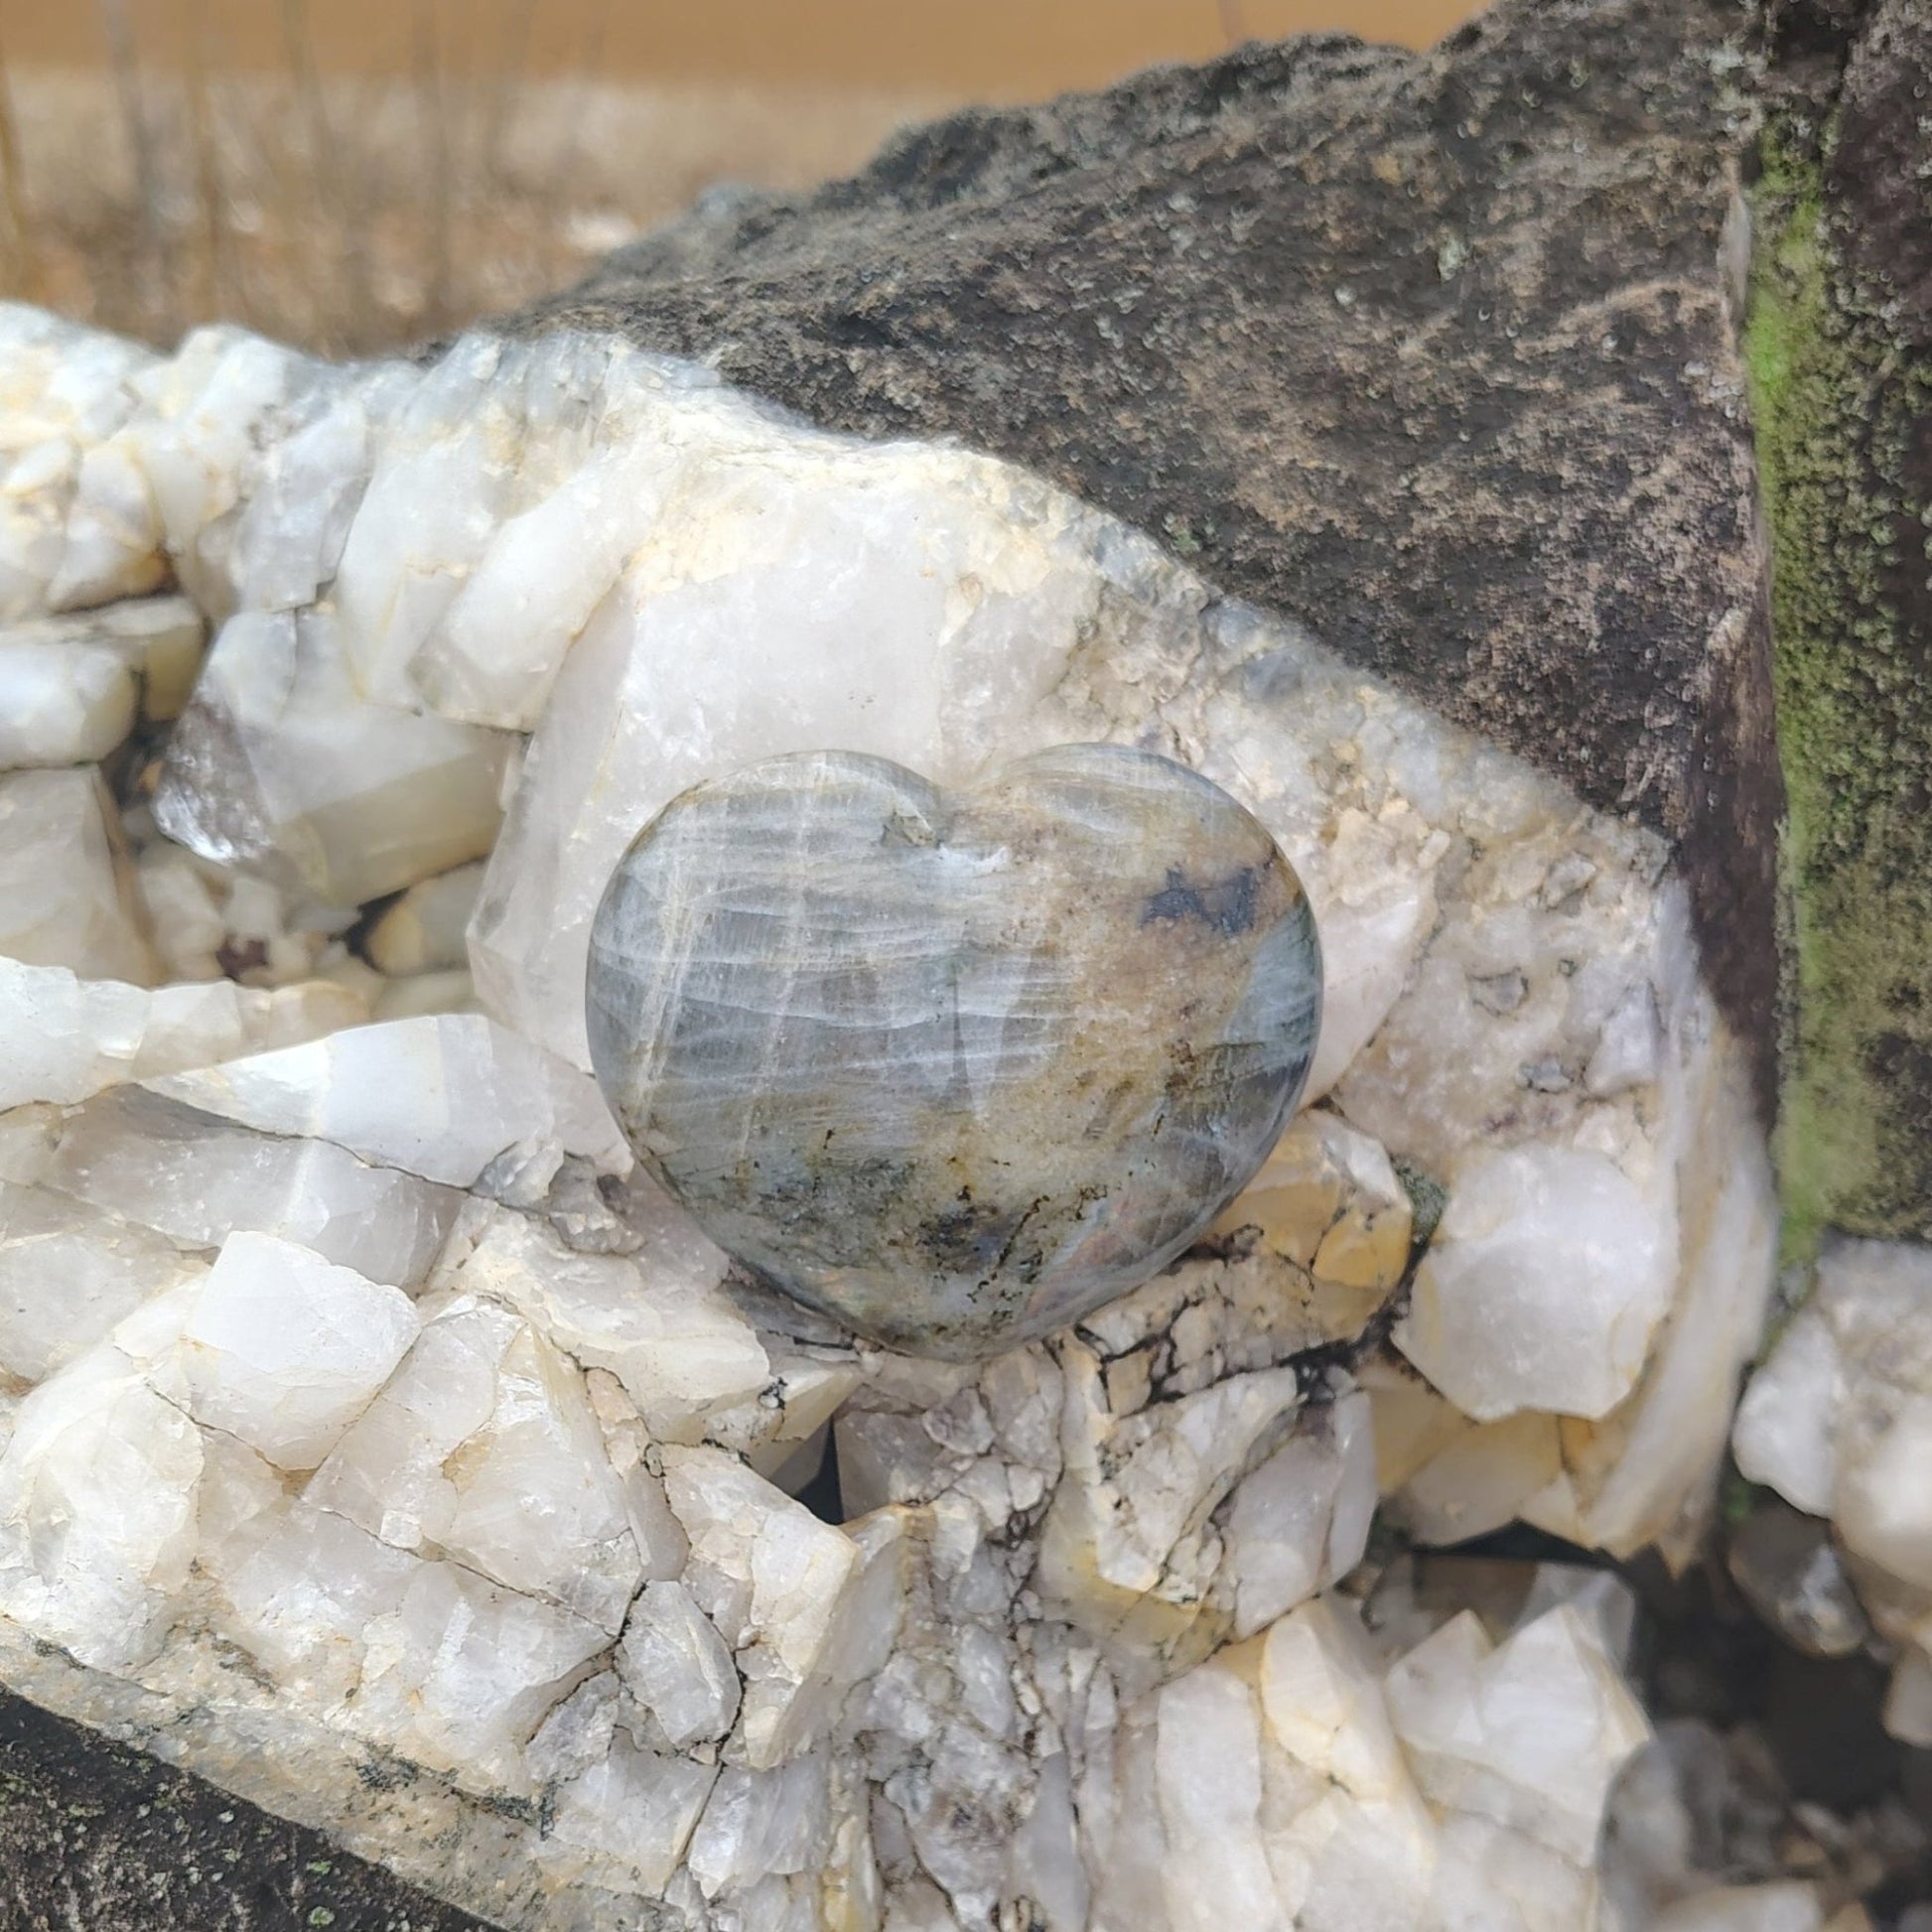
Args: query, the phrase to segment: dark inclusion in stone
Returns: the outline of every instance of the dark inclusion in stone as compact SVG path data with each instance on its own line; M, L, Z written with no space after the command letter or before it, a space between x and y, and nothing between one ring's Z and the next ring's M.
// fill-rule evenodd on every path
M1298 1101L1317 1037L1321 976L1315 923L1299 881L1263 826L1217 786L1169 759L1124 748L1073 745L1023 759L972 789L949 794L889 760L835 752L778 758L696 787L672 801L638 836L614 874L593 927L588 986L590 1045L601 1086L640 1158L720 1245L779 1290L896 1348L956 1359L982 1356L1060 1327L1158 1272L1195 1239L1263 1162Z

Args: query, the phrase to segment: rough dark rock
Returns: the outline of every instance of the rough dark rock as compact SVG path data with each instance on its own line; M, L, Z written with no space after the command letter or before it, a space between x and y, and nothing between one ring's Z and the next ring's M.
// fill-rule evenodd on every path
M207 1782L0 1691L0 1928L14 1932L490 1932L483 1923L407 1885L383 1869L341 1852L320 1834L276 1818Z
M586 285L505 325L612 327L650 346L708 358L732 379L847 431L954 436L1027 464L1160 536L1221 588L1308 622L1327 642L1560 774L1595 805L1639 816L1677 841L1697 897L1706 954L1731 1016L1767 1043L1775 992L1774 844L1781 799L1770 719L1765 575L1736 335L1743 268L1742 164L1754 123L1749 18L1723 0L1515 0L1419 57L1331 36L1246 49L1200 69L1159 69L1106 93L1028 110L966 113L901 136L862 176L803 197L718 199L618 256Z

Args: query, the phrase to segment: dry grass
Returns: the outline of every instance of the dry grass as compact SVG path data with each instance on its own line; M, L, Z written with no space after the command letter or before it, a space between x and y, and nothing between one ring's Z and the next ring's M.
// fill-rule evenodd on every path
M454 43L446 14L417 4L407 71L366 78L323 74L312 57L311 0L278 0L285 58L279 71L239 72L222 69L200 0L172 0L180 59L165 70L145 64L120 0L99 0L111 60L106 71L8 70L0 47L0 292L166 345L199 321L226 319L332 354L370 352L422 338L566 283L612 246L674 212L721 180L797 187L858 165L895 125L935 104L911 95L695 83L656 87L522 76L516 56L531 0L504 0L487 54ZM596 41L586 40L584 71L596 71Z

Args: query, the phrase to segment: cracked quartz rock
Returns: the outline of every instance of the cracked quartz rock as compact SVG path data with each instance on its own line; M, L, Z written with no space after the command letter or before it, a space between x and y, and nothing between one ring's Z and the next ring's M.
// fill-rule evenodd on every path
M1784 1500L1731 1527L1739 1587L1818 1659L1882 1642L1897 1735L1932 1740L1932 1375L1923 1257L1835 1244L1730 1429L1773 1287L1779 1218L1763 1104L1775 957L1767 573L1738 328L1754 46L1723 5L1504 0L1431 56L1309 41L911 134L859 181L801 201L711 206L543 310L403 357L338 366L222 327L156 353L21 308L0 310L0 1681L301 1820L511 1932L1632 1932L1842 1904L1823 1879L1752 1898L1783 1866L1684 1863L1707 1781L1679 1724L1647 1747L1619 1586L1522 1562L1445 1563L1428 1552L1520 1523L1608 1558L1701 1551L1725 1451ZM1073 744L1200 773L1286 858L1320 930L1323 990L1298 1114L1186 1193L1211 1220L1147 1281L970 1361L904 1352L770 1288L820 1270L793 1225L752 1275L658 1183L736 1105L742 1080L618 1091L640 1161L593 1081L584 993L599 900L640 827L693 787L821 747L915 772L916 815L994 809L998 772ZM1254 961L1171 885L1136 826L1113 871L1143 910L1097 934L1046 902L1079 989L986 972L959 1007L1023 1056L1045 1019L1104 1008L1144 1093L1164 1032L1142 949L1189 947L1190 982L1229 1008ZM943 1234L972 1250L1070 1177L1126 1178L1127 1123L1069 1149L1033 1099L974 1160L1013 1172ZM946 893L897 899L866 885L914 966L864 991L935 1027L919 978ZM734 940L733 1016L777 1006ZM621 933L632 1041L647 959ZM858 987L792 1006L827 1034Z
M1770 1282L1775 1215L1747 1052L1711 988L1673 848L1277 617L1227 601L1147 537L1021 470L946 444L851 442L784 417L710 375L592 334L464 339L440 361L332 367L218 331L132 369L99 431L149 483L114 608L150 609L160 558L215 634L147 798L124 759L1 772L3 1012L28 1048L0 1062L0 1681L89 1723L163 1738L170 1755L519 1932L610 1926L1189 1932L1204 1922L1402 1931L1587 1924L1599 1888L1588 1829L1636 1736L1616 1655L1573 1619L1444 1639L1366 1630L1356 1605L1373 1520L1446 1544L1518 1519L1613 1552L1695 1541ZM590 1077L583 988L597 901L638 827L695 784L830 744L927 818L1041 820L994 781L1051 746L1216 802L1174 884L1137 805L1101 879L1134 908L1104 924L1019 897L1080 982L1009 981L1013 937L978 954L1016 1056L1044 1020L1103 1011L1142 1091L1166 1092L1163 961L1235 1014L1272 918L1303 1001L1233 1121L1251 1145L1190 1178L1150 1280L980 1361L903 1354L757 1284L652 1178ZM1035 1098L993 1147L1028 1205L1076 1164ZM1 321L30 388L62 343L94 368L89 337ZM924 958L943 893L898 900L865 886ZM91 469L34 498L37 530L74 523ZM1133 1138L1120 1121L1077 1157L1114 1185ZM1005 840L948 836L900 861L985 860ZM1258 863L1251 928L1211 890ZM1556 1712L1579 1743L1554 1790L1543 1730ZM1309 920L1319 920L1324 998L1312 1009ZM1441 1657L1496 1695L1462 1700ZM1303 1110L1274 1137L1304 1059Z
M1311 1067L1320 1011L1320 952L1306 895L1264 827L1219 788L1162 758L1118 747L1077 746L1032 755L951 795L887 760L827 753L766 761L687 792L647 825L618 867L593 927L588 992L592 1055L605 1093L639 1156L716 1240L764 1279L874 1338L918 1354L973 1358L1064 1326L1173 1261L1251 1177L1279 1137Z

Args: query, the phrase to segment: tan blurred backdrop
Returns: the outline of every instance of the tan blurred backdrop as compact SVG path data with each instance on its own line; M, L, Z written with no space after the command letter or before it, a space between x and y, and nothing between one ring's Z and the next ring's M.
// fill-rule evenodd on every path
M421 338L566 283L598 256L723 182L793 189L856 167L898 125L971 101L1016 101L1108 82L1154 61L1205 59L1243 40L1324 29L1426 46L1475 10L1471 0L704 0L685 6L650 0L0 0L0 291L164 343L200 321L228 319L331 352L374 350Z
M408 69L432 37L453 69L504 61L533 76L578 71L588 61L607 76L899 88L952 97L1009 100L1103 83L1152 61L1203 59L1238 40L1332 29L1411 46L1429 45L1473 10L1467 0L702 0L699 5L640 0L324 0L296 6L277 0L10 0L0 15L8 56L22 66L106 64L120 16L152 55L175 59L191 22L208 40L210 53L230 68L274 68L286 61L292 21L324 72Z

